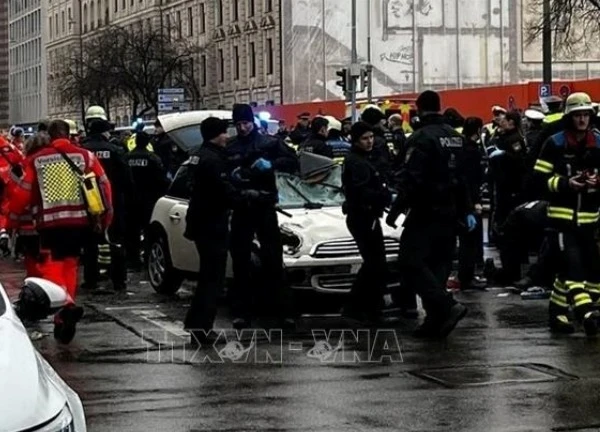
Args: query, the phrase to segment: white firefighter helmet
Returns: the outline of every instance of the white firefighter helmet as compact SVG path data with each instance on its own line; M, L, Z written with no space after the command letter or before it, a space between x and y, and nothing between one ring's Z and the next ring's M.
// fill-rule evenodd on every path
M75 121L68 119L63 120L69 125L69 134L72 135L76 135L78 134L78 130L77 125L75 122Z
M581 92L577 92L570 95L567 99L565 105L565 115L567 115L577 111L589 111L594 112L590 96L586 93Z
M108 120L106 112L103 107L95 105L94 106L90 106L87 110L85 116L85 120L95 119Z
M366 110L370 109L374 109L382 113L383 113L383 111L378 105L372 104L367 104L362 108L361 113L362 115Z
M342 125L340 121L334 117L329 115L324 117L328 122L328 131L331 130L336 130L340 132L341 132L342 128Z
M525 117L530 120L535 121L542 121L545 119L545 115L540 111L536 109L526 109L524 113Z

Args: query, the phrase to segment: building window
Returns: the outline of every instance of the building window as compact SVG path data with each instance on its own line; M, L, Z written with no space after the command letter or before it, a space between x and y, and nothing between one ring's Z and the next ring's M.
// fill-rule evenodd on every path
M95 5L93 1L90 4L90 29L91 31L94 30L95 26Z
M223 5L221 0L216 0L216 8L215 12L216 20L216 26L220 26L223 25Z
M250 76L251 78L256 77L256 60L255 43L250 41L249 45L250 63Z
M187 14L188 12L188 33L187 31L188 36L193 36L194 25L193 24L193 12L192 7L188 7Z
M124 10L126 9L126 0L122 0L122 4L121 7L122 5L121 9Z
M182 27L181 12L179 11L178 10L176 15L177 17L177 31L178 39L181 39L182 37Z
M130 2L130 6L133 7L134 5L134 0L131 0Z
M117 13L118 11L118 0L114 0L114 13Z
M267 72L268 76L273 74L274 64L274 60L272 38L267 38L266 41L266 46L267 44L266 51Z
M219 76L219 82L223 82L224 80L224 59L223 50L219 48L218 52L218 56L217 62L218 60Z
M239 20L239 0L232 0L232 21L234 21L234 22Z
M234 46L233 49L234 75L234 80L239 80L240 65L239 50L238 46Z
M98 0L97 15L98 23L98 27L101 27L102 25L102 19L103 13L102 4L102 0Z
M58 36L59 32L59 27L58 14L55 14L55 21L54 26L55 24L55 35Z
M248 0L248 17L254 17L255 11L255 1L253 0Z
M170 15L166 15L165 17L166 21L166 36L168 41L172 40L171 39L171 24Z
M200 30L199 28L201 34L205 33L206 24L205 9L205 4L201 2L199 11L199 15L200 23L199 21L200 28Z
M273 4L272 0L265 0L265 12L272 12L273 10Z
M53 22L51 16L49 19L49 34L50 38L52 38L53 32ZM14 39L14 36L13 37Z
M86 3L83 8L83 32L86 33L88 28L88 8Z
M202 86L206 86L207 84L207 62L206 55L202 55L201 58L201 65L202 79L201 84Z
M64 34L66 31L66 26L65 13L63 10L61 13L61 21L62 33Z

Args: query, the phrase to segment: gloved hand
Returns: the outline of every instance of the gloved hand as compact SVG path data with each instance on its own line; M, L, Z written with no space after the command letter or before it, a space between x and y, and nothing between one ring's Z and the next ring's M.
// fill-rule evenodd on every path
M268 171L272 169L272 165L271 162L263 158L259 158L253 163L251 167L252 169L256 169L260 172L263 172Z
M386 218L386 224L390 227L396 229L398 228L396 224L397 217L393 216L395 215L388 214L388 215Z
M471 214L469 214L466 219L468 232L472 232L477 226L477 220L475 216Z

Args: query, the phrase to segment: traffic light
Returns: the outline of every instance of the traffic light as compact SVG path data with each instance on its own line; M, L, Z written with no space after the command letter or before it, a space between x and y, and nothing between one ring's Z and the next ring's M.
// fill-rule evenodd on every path
M349 78L348 69L343 69L341 70L336 72L336 75L341 78L337 82L336 80L336 85L342 88L343 93L345 94L348 92L349 88L348 83L349 85Z
M359 81L361 85L360 89L356 91L360 93L361 93L365 91L369 86L370 76L369 78L370 73L369 70L365 69L361 69L360 74L360 79Z

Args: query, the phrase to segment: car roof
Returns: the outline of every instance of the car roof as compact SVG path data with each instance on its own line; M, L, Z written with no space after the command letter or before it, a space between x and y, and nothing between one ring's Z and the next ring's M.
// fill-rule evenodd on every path
M189 126L198 125L208 117L216 117L225 120L232 120L232 112L225 110L200 110L196 111L183 112L161 115L157 117L166 133L178 129Z

